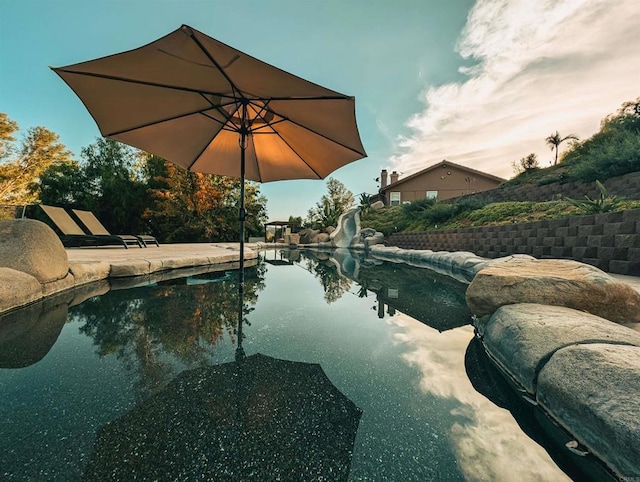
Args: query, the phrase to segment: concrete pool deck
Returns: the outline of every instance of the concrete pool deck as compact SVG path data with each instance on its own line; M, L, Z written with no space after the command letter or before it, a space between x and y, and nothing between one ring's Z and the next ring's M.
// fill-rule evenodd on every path
M54 259L39 257L38 263L57 265L63 269L60 275L48 280L37 279L34 266L27 268L24 260L6 258L4 267L0 267L0 313L7 312L63 292L70 292L98 281L132 279L137 277L177 273L187 268L201 268L230 265L230 269L237 269L240 260L239 243L213 243L167 244L156 247L124 249L120 247L76 248L65 249L61 245L55 251ZM256 249L259 245L255 243L245 243L244 261L255 263L258 256Z

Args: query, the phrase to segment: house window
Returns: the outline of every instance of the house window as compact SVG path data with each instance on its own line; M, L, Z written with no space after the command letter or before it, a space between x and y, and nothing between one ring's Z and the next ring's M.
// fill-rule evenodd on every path
M393 206L400 205L401 193L399 192L391 192L390 195L390 205Z
M429 199L437 199L438 193L438 191L426 191L426 198Z

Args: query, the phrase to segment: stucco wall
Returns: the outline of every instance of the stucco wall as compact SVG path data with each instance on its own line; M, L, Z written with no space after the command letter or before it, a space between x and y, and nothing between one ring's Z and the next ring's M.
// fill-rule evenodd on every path
M390 192L401 192L401 203L405 201L412 201L426 198L426 191L438 191L437 200L443 200L471 193L474 191L478 192L495 188L500 182L471 173L454 165L444 165L402 182L398 186L385 189L387 199L390 203Z
M545 258L571 259L592 265L611 273L640 276L640 209L518 224L484 227L462 228L444 232L424 232L398 233L391 235L385 244L410 249L430 249L436 251L470 251L479 256L490 258L503 257L512 254L528 254L540 259Z

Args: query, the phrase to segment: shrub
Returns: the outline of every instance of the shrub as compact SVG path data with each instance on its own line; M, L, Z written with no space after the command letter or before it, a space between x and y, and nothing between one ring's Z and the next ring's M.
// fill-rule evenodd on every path
M609 212L618 210L622 202L622 200L615 196L609 194L606 188L600 181L596 180L596 184L600 192L598 196L593 199L586 195L584 200L575 200L567 198L566 201L579 209L582 213L591 214Z
M435 203L431 208L423 212L422 218L429 224L436 225L442 223L454 217L456 213L456 209L455 205L442 203Z
M493 203L470 213L468 217L475 224L481 224L494 223L512 217L533 212L534 202L504 202L502 203Z
M469 196L463 198L459 200L454 204L455 208L455 214L458 215L465 213L471 212L482 208L487 205L493 202L490 197L481 197Z
M408 215L413 215L420 214L429 209L436 203L435 199L422 198L424 199L419 199L407 204L402 204L402 210L403 214Z

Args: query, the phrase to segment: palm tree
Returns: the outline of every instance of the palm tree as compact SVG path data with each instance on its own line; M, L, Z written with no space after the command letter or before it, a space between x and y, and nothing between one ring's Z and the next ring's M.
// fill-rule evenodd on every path
M545 139L546 143L550 146L551 150L555 150L555 156L554 165L556 165L558 160L558 153L560 144L565 141L570 140L578 140L578 136L571 134L563 138L562 138L557 130L555 133L549 136Z

